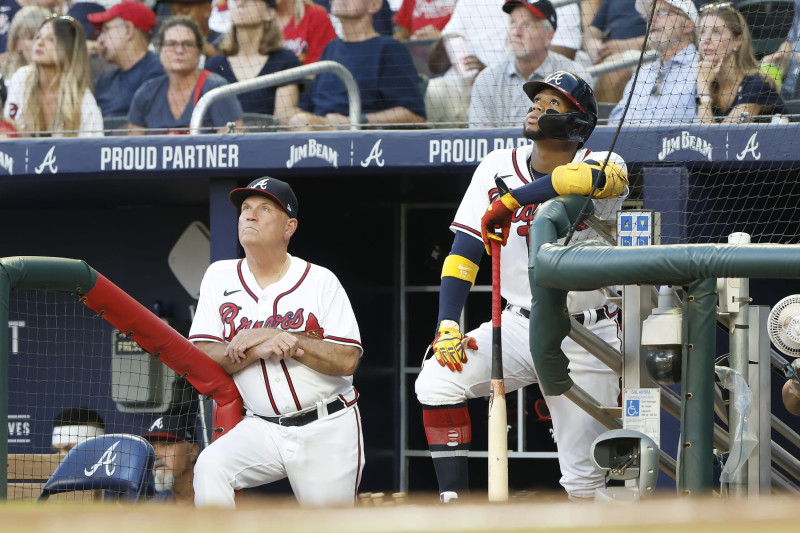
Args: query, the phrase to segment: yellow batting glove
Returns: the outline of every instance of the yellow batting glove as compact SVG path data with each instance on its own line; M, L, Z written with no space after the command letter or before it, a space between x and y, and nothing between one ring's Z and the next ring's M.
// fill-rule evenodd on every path
M453 372L461 372L467 360L465 346L470 349L477 350L477 342L472 338L462 336L458 325L455 321L449 320L443 320L440 324L438 332L431 344L436 359L441 366L449 368Z

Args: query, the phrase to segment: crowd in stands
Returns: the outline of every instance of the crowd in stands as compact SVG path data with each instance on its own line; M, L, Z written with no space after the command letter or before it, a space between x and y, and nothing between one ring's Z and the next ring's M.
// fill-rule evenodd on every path
M362 127L397 128L442 127L514 127L528 106L521 85L560 70L573 71L593 86L598 99L610 112L607 124L635 126L686 123L740 123L785 113L784 100L795 100L800 52L800 0L795 0L794 25L779 48L757 58L748 21L731 2L702 3L691 0L581 0L557 7L545 0L233 0L0 0L0 95L3 99L3 131L14 130L20 136L100 136L108 122L121 125L113 134L186 134L198 99L214 88L323 61L337 61L351 72L360 90ZM206 109L201 129L206 132L246 131L248 116L271 117L280 128L299 131L350 128L351 120L346 84L334 73L322 72L220 99ZM643 47L655 55L636 69Z

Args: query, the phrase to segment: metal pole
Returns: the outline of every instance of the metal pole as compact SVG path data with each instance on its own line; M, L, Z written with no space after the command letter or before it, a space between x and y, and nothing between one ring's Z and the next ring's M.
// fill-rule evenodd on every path
M749 278L728 278L723 281L732 288L733 298L739 300L734 302L729 301L724 303L730 308L730 327L729 331L730 345L729 367L742 375L747 383L749 376L749 357L748 353L749 335ZM728 495L740 498L747 495L748 483L748 467L743 467L732 477L732 481L728 485ZM729 450L733 448L737 433L734 429L744 422L737 411L732 409L735 399L732 390L729 406L729 433L730 437ZM732 233L728 238L728 244L750 244L750 236L745 233Z

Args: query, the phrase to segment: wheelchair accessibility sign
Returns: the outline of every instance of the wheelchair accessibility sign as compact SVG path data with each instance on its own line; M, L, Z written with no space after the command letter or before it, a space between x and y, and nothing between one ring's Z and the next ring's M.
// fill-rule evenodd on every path
M656 444L660 445L660 388L643 388L639 389L623 389L623 428L638 431L647 435L654 440Z

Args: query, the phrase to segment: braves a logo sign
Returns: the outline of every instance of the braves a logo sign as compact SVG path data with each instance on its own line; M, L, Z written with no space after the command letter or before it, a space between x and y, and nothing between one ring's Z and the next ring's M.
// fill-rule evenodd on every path
M92 467L84 469L84 474L87 476L93 476L101 467L105 467L105 472L107 476L112 476L116 469L115 463L117 456L115 449L120 443L122 441L116 441L113 445L109 447Z

